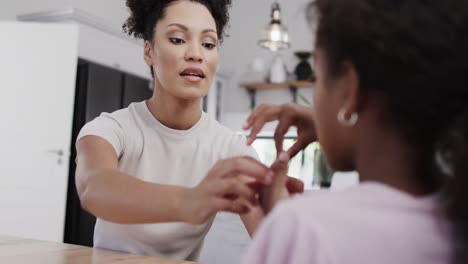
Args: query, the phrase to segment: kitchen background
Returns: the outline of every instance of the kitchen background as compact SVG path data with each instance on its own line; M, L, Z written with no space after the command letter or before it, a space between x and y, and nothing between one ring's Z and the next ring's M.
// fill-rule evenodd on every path
M124 35L120 27L128 15L124 1L106 0L1 0L0 7L0 111L2 123L2 134L0 156L0 207L4 217L0 218L0 233L56 241L86 245L91 245L94 218L80 209L73 183L74 171L74 139L82 125L103 111L110 112L126 106L131 102L144 100L152 95L149 71L143 61L142 43ZM290 78L299 60L293 53L299 51L312 51L314 42L312 30L306 21L305 8L309 0L280 0L283 24L288 27L291 44L289 49L273 52L259 47L257 43L265 26L270 22L272 0L233 0L228 36L220 48L220 66L212 88L204 103L204 110L235 131L242 132L241 127L251 110L252 96L240 85L245 82L262 81L266 78L275 57L281 56ZM219 213L207 238L201 256L201 263L239 263L243 252L250 239L237 215ZM314 180L314 159L318 158L317 145L312 145L291 162L290 175L302 178L308 190L319 189L320 183ZM256 92L255 99L256 106L264 103L287 103L292 101L290 89L267 89ZM271 138L275 127L274 123L268 126L254 146L264 162L269 163L274 157L274 146ZM343 188L356 183L356 174L334 174L331 189ZM298 103L311 102L312 88L298 88ZM38 25L22 26L13 21L50 22L67 25L44 28ZM286 145L292 144L295 134L292 130L288 135ZM3 75L14 70L25 75ZM52 131L62 131L55 136ZM41 149L35 152L31 149Z

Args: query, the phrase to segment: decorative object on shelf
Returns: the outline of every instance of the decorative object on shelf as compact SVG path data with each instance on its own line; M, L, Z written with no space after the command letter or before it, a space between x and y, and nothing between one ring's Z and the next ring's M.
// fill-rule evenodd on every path
M290 43L289 36L287 28L281 23L281 11L279 3L275 1L272 6L271 17L271 21L264 30L260 39L258 43L261 47L265 48L271 51L277 51L283 49L290 48Z
M318 143L313 143L315 144L314 149L314 166L313 185L319 186L321 188L330 188L334 172L330 169L327 163L325 156L321 147Z
M300 61L297 65L295 69L295 73L297 78L297 80L309 80L313 81L315 78L313 70L308 60L312 54L312 52L302 51L298 51L294 53L297 58L299 58Z
M251 72L256 75L257 81L265 81L267 72L265 62L263 58L261 57L257 57L252 60L250 67Z
M244 72L241 74L240 79L243 82L248 82L246 83L255 82L264 82L268 80L267 71L267 67L266 67L264 59L260 57L256 57L248 64Z
M281 55L277 54L274 58L270 69L269 81L272 83L281 83L286 81L287 79L287 71L286 66Z

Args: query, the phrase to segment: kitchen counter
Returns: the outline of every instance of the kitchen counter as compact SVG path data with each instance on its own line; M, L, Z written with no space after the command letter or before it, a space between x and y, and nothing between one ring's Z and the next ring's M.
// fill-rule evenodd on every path
M192 262L172 260L155 257L143 256L123 253L80 246L67 244L41 241L4 236L0 236L0 263L28 264L32 263L43 264L95 264L107 263L130 264L138 263L139 264L197 264Z

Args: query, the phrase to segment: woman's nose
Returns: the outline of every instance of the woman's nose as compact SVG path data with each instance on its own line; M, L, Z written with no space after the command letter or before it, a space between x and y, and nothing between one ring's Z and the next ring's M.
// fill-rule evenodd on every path
M188 61L200 63L203 62L203 58L202 53L199 47L196 46L198 45L191 45L191 47L187 50L186 55L186 60Z

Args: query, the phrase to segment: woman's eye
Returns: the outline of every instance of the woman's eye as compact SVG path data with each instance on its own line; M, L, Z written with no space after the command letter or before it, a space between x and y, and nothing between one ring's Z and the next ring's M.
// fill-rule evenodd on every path
M173 44L179 45L184 43L186 42L182 39L178 38L169 38L170 42Z
M216 45L211 43L203 43L203 46L208 49L210 50L216 47Z

